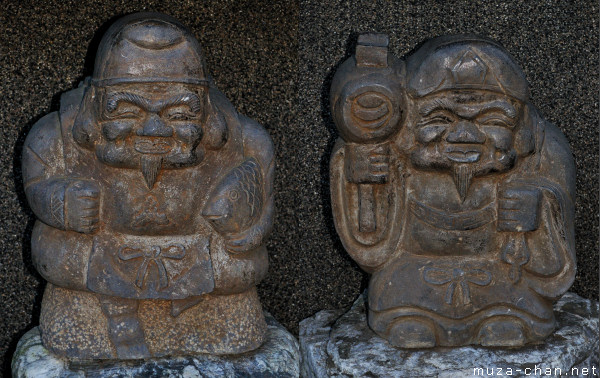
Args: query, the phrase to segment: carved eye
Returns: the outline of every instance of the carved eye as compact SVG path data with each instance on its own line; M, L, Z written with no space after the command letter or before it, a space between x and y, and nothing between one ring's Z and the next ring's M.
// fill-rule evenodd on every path
M230 190L228 194L229 199L233 201L237 201L239 198L239 192L237 190L233 189L234 190Z
M455 122L455 119L450 115L443 111L439 111L428 116L421 120L417 127L417 131L416 135L418 140L422 143L426 143L438 141L447 129L449 127Z
M502 117L486 117L486 118L482 120L478 120L478 123L483 126L498 126L500 127L513 128L515 124Z
M421 125L421 126L432 125L448 125L452 124L455 120L450 116L445 113L434 113L433 115L429 116L422 120Z
M107 94L106 106L105 109L109 118L140 118L144 116L148 107L148 100L137 94L126 92L115 92Z
M194 116L186 113L171 113L170 115L169 113L168 119L172 121L177 121L186 120L184 121L190 120L194 118Z
M117 106L112 107L108 107L109 114L109 118L128 119L138 119L142 117L143 113L142 109L136 105L125 102L119 102Z
M191 112L187 106L177 106L171 108L167 110L165 116L170 121L187 121L192 120L197 118L197 114Z

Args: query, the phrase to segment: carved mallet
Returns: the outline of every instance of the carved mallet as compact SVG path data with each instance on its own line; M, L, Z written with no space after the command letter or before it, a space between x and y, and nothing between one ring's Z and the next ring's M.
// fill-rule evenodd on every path
M358 184L359 210L359 232L373 232L377 229L376 218L376 204L374 190L374 185L386 183L389 157L388 139L399 130L402 113L402 96L399 90L400 84L396 74L395 62L388 55L388 35L377 33L367 33L359 35L355 53L355 64L345 63L345 68L339 70L334 81L343 81L343 87L338 96L332 98L332 107L335 123L342 138L349 143L346 148L351 163L346 171L350 181ZM372 167L381 168L381 171L371 172ZM368 176L356 173L369 171ZM338 91L334 90L335 82L332 86L332 94Z

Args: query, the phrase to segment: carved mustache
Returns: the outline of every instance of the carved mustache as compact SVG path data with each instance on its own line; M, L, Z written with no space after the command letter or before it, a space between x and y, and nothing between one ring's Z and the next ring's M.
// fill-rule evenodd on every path
M161 154L168 153L173 147L174 141L170 138L163 138L141 137L136 137L134 143L134 149L138 152L145 154Z
M478 161L481 157L482 151L481 147L468 145L469 146L456 145L458 146L447 146L444 151L446 155L450 160L461 163L470 163Z

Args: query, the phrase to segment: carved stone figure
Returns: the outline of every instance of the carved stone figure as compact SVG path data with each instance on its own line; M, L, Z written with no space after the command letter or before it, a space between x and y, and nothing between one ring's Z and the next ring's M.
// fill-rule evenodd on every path
M31 237L34 266L48 282L43 298L40 325L44 346L57 354L77 359L133 359L202 353L223 354L242 353L259 347L264 339L266 326L255 286L266 273L268 262L264 241L272 226L274 151L270 137L259 124L237 113L233 106L213 84L207 72L201 48L193 35L176 20L163 14L142 13L125 16L112 25L99 44L93 76L62 96L59 111L46 115L34 125L25 142L22 162L25 190L30 206L38 218Z
M559 129L542 118L530 101L527 79L512 57L498 43L476 36L466 35L442 36L426 42L403 62L387 52L388 38L380 34L360 35L355 54L340 66L331 87L332 114L341 135L331 157L331 195L336 228L348 253L363 269L372 274L368 290L369 327L393 345L408 348L478 344L486 346L518 346L543 340L556 327L551 303L567 291L575 277L574 229L575 169L567 141Z

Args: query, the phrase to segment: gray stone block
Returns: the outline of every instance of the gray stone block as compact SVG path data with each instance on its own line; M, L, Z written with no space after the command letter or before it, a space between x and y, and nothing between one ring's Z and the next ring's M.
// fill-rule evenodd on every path
M498 376L557 376L564 375L585 377L599 375L598 353L599 343L598 326L599 304L568 292L555 304L554 309L558 324L554 333L542 344L531 345L517 349L504 349L477 347L443 348L416 350L396 349L374 333L367 325L365 301L366 294L359 296L349 311L345 313L330 310L322 311L300 323L300 344L302 357L301 372L304 377L470 377L493 375Z
M93 361L75 362L60 358L50 353L42 344L38 327L31 329L19 341L12 362L12 377L26 378L85 377L103 378L108 377L183 377L187 378L210 377L299 377L300 352L297 340L269 314L265 313L268 328L267 333L267 341L257 350L239 355L201 355L190 357L169 358L135 361L105 362Z

